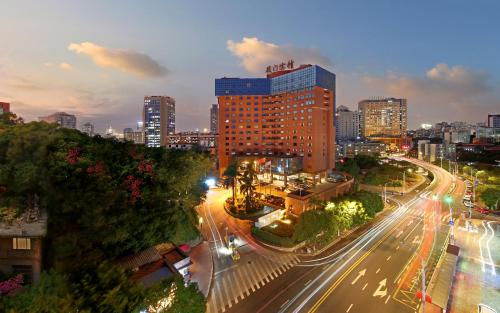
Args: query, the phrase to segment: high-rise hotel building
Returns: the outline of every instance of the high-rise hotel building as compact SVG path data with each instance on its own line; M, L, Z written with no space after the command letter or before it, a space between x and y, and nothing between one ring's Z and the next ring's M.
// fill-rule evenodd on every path
M144 99L143 115L144 141L145 145L149 147L156 147L165 146L166 136L175 133L175 101L173 98L166 96L145 96Z
M266 78L221 78L215 80L215 94L218 98L219 110L218 126L219 130L218 153L220 174L233 160L242 161L271 163L273 170L278 174L309 173L315 180L333 169L335 164L335 130L334 126L335 104L335 74L315 65L302 65L297 68L283 69L268 74Z
M401 98L375 98L359 101L358 108L360 116L360 121L361 135L366 139L383 142L396 148L400 148L406 143L407 125L407 99Z

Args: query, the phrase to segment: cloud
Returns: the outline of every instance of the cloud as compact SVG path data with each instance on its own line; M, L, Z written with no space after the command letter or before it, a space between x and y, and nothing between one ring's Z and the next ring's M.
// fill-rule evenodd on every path
M263 73L267 65L285 62L290 59L294 59L296 64L305 64L309 63L318 64L324 66L330 66L331 62L328 58L324 56L316 48L299 48L288 45L281 46L263 41L255 37L243 37L242 41L238 42L231 40L227 40L227 49L234 55L240 59L243 67L249 72L255 74Z
M4 86L20 91L37 91L46 90L47 86L43 83L30 80L23 77L20 77L16 75L4 75L0 81Z
M54 64L50 62L45 62L43 63L45 67L53 67Z
M116 69L126 73L141 77L156 78L166 75L167 69L147 55L130 50L116 49L107 48L90 42L83 42L81 43L72 43L68 46L68 50L72 51L78 54L84 54L91 58L94 63L99 67Z
M377 76L365 75L362 80L367 87L384 92L389 96L404 97L408 98L410 116L416 124L427 121L432 122L438 118L442 120L462 120L467 117L471 121L483 121L487 113L500 104L499 90L495 90L490 83L490 74L484 71L479 71L459 65L450 66L441 62L425 72L425 74L420 76L408 75L390 71L384 76Z
M72 70L73 68L74 67L70 64L65 62L63 62L59 64L59 67L64 70Z

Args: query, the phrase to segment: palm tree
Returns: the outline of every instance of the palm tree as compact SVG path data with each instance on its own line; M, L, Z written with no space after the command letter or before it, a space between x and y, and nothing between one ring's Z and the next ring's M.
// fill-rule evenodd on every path
M238 177L238 180L240 184L240 191L245 197L245 207L247 208L251 207L252 201L252 196L256 189L254 182L257 178L257 174L252 166L248 166L243 173L243 174Z
M230 164L229 164L227 168L225 170L223 174L226 177L224 181L225 188L228 188L230 185L232 188L232 195L233 203L235 206L235 198L236 188L235 190L236 184L236 179L239 175L238 171L238 167L236 163L234 162Z

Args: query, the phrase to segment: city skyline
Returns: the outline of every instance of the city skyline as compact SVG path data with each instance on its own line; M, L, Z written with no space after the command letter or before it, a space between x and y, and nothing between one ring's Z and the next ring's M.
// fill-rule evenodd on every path
M294 59L297 66L304 63L319 64L337 74L337 104L355 109L358 101L374 96L403 97L408 99L408 117L410 130L423 123L458 120L473 122L485 122L488 114L495 114L500 103L499 64L494 61L500 46L494 39L500 23L493 15L499 5L483 2L478 4L453 2L408 4L383 2L375 4L319 3L315 6L293 5L283 1L236 4L225 1L218 3L158 3L146 7L134 2L107 2L65 3L58 1L19 3L6 1L1 4L0 16L5 26L0 31L6 43L0 50L0 101L12 103L10 110L30 120L59 111L77 115L78 123L92 122L100 132L110 125L117 129L134 126L140 119L144 95L169 95L177 100L177 125L179 130L209 127L209 107L214 102L213 79L222 75L264 77L266 66ZM293 22L304 15L316 17L300 23ZM32 22L28 26L22 22L28 19ZM225 21L217 16L228 16ZM316 29L329 30L318 33ZM468 19L456 19L465 15Z

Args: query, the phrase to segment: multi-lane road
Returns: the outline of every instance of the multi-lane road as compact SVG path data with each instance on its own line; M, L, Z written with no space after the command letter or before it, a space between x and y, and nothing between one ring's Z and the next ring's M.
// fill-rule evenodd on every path
M435 174L433 182L394 200L399 204L396 208L365 231L314 257L298 256L292 253L273 252L255 243L249 234L250 222L236 220L228 216L222 208L222 201L229 195L217 190L209 196L202 214L209 224L204 226L205 235L211 239L214 252L215 268L214 282L208 303L208 312L377 312L415 312L420 304L414 294L420 290L421 260L428 263L440 233L447 233L447 208L441 209L440 201L433 200L432 195L442 196L451 190L454 178L447 172L427 163L411 160ZM223 254L224 250L222 242L227 226L228 232L236 233L242 240L240 249L241 259L235 262Z

